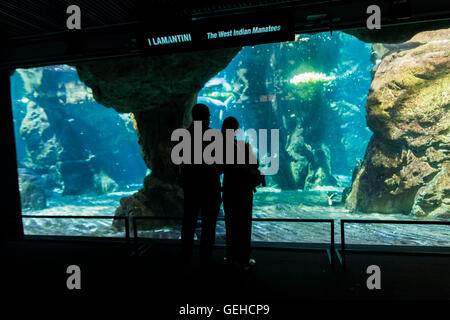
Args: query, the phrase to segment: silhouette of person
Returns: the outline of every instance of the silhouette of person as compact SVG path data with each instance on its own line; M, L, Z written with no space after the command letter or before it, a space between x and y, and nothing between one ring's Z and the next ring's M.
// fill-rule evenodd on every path
M220 166L215 164L209 165L204 163L202 159L202 164L194 164L194 126L194 122L201 121L202 127L202 138L204 132L209 129L210 119L210 113L208 107L203 104L196 104L192 110L192 115L193 121L188 130L191 136L191 164L183 164L180 166L181 180L181 184L184 190L184 214L181 237L182 239L182 252L181 256L184 263L188 263L192 255L195 229L197 224L198 215L200 211L202 220L201 227L200 252L201 266L208 268L212 262L212 254L215 238L215 231L217 218L220 208L221 203L220 184ZM196 152L201 151L203 160L203 151L206 145L202 140L202 148Z
M232 262L239 262L244 271L248 271L256 262L250 257L251 247L252 214L253 200L253 194L255 187L262 183L265 185L264 178L258 169L259 164L248 143L236 140L235 135L239 127L238 121L234 117L229 117L224 120L222 127L222 134L224 138L224 165L223 170L224 174L223 179L223 203L225 215L226 233L226 253L225 260ZM232 151L227 148L227 144L233 145L233 157L229 156L229 159L233 159L233 163L229 164L227 160L227 152ZM245 152L245 163L242 164L238 163L238 152ZM235 133L231 136L227 135L226 131L232 129Z

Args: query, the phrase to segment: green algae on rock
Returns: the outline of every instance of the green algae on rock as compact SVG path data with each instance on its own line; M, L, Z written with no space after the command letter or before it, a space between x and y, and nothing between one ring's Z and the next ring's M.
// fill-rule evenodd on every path
M450 97L448 93L450 86L450 29L421 32L409 41L415 46L402 45L392 52L385 54L374 76L367 102L367 124L374 133L367 149L361 171L353 181L352 190L345 205L351 210L363 212L380 212L389 213L398 212L420 216L436 216L450 211L449 201L450 195L449 165L450 161Z

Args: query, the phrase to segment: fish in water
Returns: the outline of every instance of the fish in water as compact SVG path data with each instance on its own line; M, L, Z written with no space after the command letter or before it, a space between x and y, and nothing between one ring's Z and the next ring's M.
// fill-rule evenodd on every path
M333 205L333 199L337 194L335 193L330 194L332 195L327 195L328 199L328 203L330 207L331 206Z
M221 88L226 91L232 91L232 88L230 84L223 78L212 78L212 79L208 81L205 85L206 88L215 87Z
M231 105L233 98L232 96L229 97L223 102L217 99L212 98L208 97L201 96L197 98L197 103L202 103L210 107L212 107L225 110Z

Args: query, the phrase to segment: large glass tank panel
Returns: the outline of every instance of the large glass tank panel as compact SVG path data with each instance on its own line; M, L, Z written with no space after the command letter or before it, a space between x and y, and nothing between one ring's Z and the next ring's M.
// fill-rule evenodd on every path
M450 217L445 211L450 202L444 181L449 169L441 139L418 148L421 135L434 139L433 137L442 137L448 122L438 119L436 112L424 106L444 106L449 97L441 92L448 82L448 70L445 72L445 61L427 69L413 79L388 78L401 75L399 68L420 63L417 57L423 52L437 55L436 45L448 49L448 32L419 35L408 43L395 45L367 44L343 32L297 35L295 41L244 47L228 66L205 84L198 94L197 102L206 104L211 109L211 127L220 129L222 122L228 116L236 117L244 129L279 129L279 173L267 177L268 187L259 187L254 197L253 218L336 219L336 242L339 242L339 219L448 220ZM148 171L142 157L131 114L120 114L95 102L90 89L80 82L75 69L67 66L20 69L11 78L20 188L24 215L104 215L113 217L120 200L141 188ZM357 224L346 226L346 239L349 243L450 246L450 231L447 226L361 225ZM253 225L253 241L329 243L329 226L327 224L256 222ZM112 227L112 220L38 219L24 218L25 234L123 236L122 233ZM431 138L411 125L420 121L413 120L409 109L394 114L392 106L384 106L390 101L382 93L392 93L395 106L422 106L425 115L436 113L436 126L445 128ZM180 238L180 229L170 227L157 230L140 230L140 236ZM224 241L224 226L221 221L216 228L218 241ZM406 87L409 93L399 103L396 99ZM433 128L433 122L423 120L423 128ZM259 144L249 140L257 153ZM415 94L424 100L411 100ZM394 136L403 129L404 136ZM386 141L394 141L391 148ZM419 85L415 81L428 81Z
M95 102L90 89L80 82L75 68L65 65L57 65L46 67L16 70L11 78L13 111L22 211L22 215L61 216L112 216L122 197L133 193L140 188L147 169L140 154L140 150L130 114L120 114ZM97 220L29 218L23 218L25 234L54 235L105 236L116 234L110 229L112 220Z
M369 146L373 131L369 128L367 118L368 96L371 86L376 89L379 82L387 81L386 88L379 89L388 92L393 85L401 95L401 84L391 83L383 73L376 74L377 68L396 68L398 64L415 66L417 57L412 53L399 62L393 61L391 55L418 46L416 38L405 44L392 45L368 44L342 32L311 35L297 35L294 42L269 44L243 48L226 69L208 82L199 94L198 102L207 104L212 110L212 126L218 128L226 116L235 116L243 129L280 129L279 171L276 175L268 177L269 187L259 188L254 197L253 218L268 218L334 219L337 223L341 219L406 220L446 220L445 205L435 211L441 214L423 215L414 210L414 199L410 199L411 207L405 209L394 204L405 200L400 196L388 201L389 193L401 192L388 189L392 179L399 179L399 190L404 183L406 195L408 186L415 183L415 178L407 173L400 177L405 170L421 170L417 167L428 163L413 164L406 169L392 168L383 173L383 168L393 161L409 161L389 159L389 154L371 155L373 148ZM348 224L346 228L347 241L351 243L413 245L450 245L450 230L449 226L386 224ZM327 224L255 222L253 226L253 241L329 242L330 230ZM439 43L448 48L448 40L432 40L434 36L448 38L448 31L437 35L418 36L419 41ZM446 95L439 80L434 82L430 80L421 86L434 86L441 92L435 95L442 97ZM364 160L373 166L370 170L380 170L366 178L357 177L365 170ZM373 107L380 92L374 91L369 105L372 113L378 112ZM365 204L372 197L379 197L378 206L374 208ZM410 121L413 126L415 119L395 119L398 123ZM340 242L340 229L336 222L336 240ZM371 186L360 188L358 179ZM435 164L441 171L445 176L445 166ZM379 189L379 194L371 194L369 190ZM430 47L422 47L429 51L437 50ZM253 142L253 146L256 152L258 144ZM439 179L441 187L445 184Z

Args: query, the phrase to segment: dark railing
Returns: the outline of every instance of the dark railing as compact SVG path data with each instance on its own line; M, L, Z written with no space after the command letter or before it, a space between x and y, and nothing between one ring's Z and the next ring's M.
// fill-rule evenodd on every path
M124 220L125 222L125 239L127 247L129 247L130 243L129 224L129 217L125 216L121 217L109 216L66 216L63 215L57 216L33 215L23 215L20 217L25 218L34 218L55 219L113 219Z
M330 223L330 249L326 250L330 264L334 266L335 239L334 234L334 220L330 219L293 219L271 218L253 218L251 222L286 222L309 223ZM139 250L138 243L139 238L138 233L137 220L172 220L179 221L184 219L181 217L169 217L147 216L132 216L132 223L134 243L136 250L137 251L141 250L141 254L146 251L149 247L144 247ZM224 218L217 218L217 221L224 221ZM324 250L322 249L309 249L312 250ZM302 250L301 248L297 248L297 250ZM201 221L201 217L197 220Z
M340 254L338 250L336 251L338 258L341 264L344 269L346 268L346 252L356 250L354 249L347 249L345 243L345 224L353 223L360 224L405 224L428 225L445 225L450 226L450 221L422 221L400 220L372 220L356 219L352 220L348 219L343 219L340 221L341 241L341 247ZM444 253L412 251L395 251L389 250L389 253L416 254L439 255L446 255L450 253ZM376 250L370 249L356 249L360 252L371 253L384 253L387 251Z
M345 224L355 223L356 224L404 224L427 225L443 225L450 226L450 221L420 221L388 220L362 220L357 219L351 220L344 219L340 220L341 242L341 248L339 251L335 246L335 239L334 220L330 219L292 219L270 218L253 218L252 222L287 222L310 223L330 223L330 249L326 249L330 264L334 266L334 257L335 252L344 270L346 267L346 252L352 251L356 251L368 253L382 253L411 254L446 255L450 255L450 253L443 252L439 252L397 251L392 250L386 251L372 249L350 249L346 248L345 239ZM138 248L139 243L137 220L172 220L179 221L184 219L181 217L135 216L54 216L32 215L22 215L22 218L66 219L111 219L124 220L125 224L125 239L127 247L130 248L130 218L132 222L132 225L135 251L131 254L142 254L149 248L145 246ZM217 221L224 221L224 218L218 218ZM304 248L293 248L297 250L304 250ZM324 250L319 248L309 250ZM197 220L201 221L201 217Z

